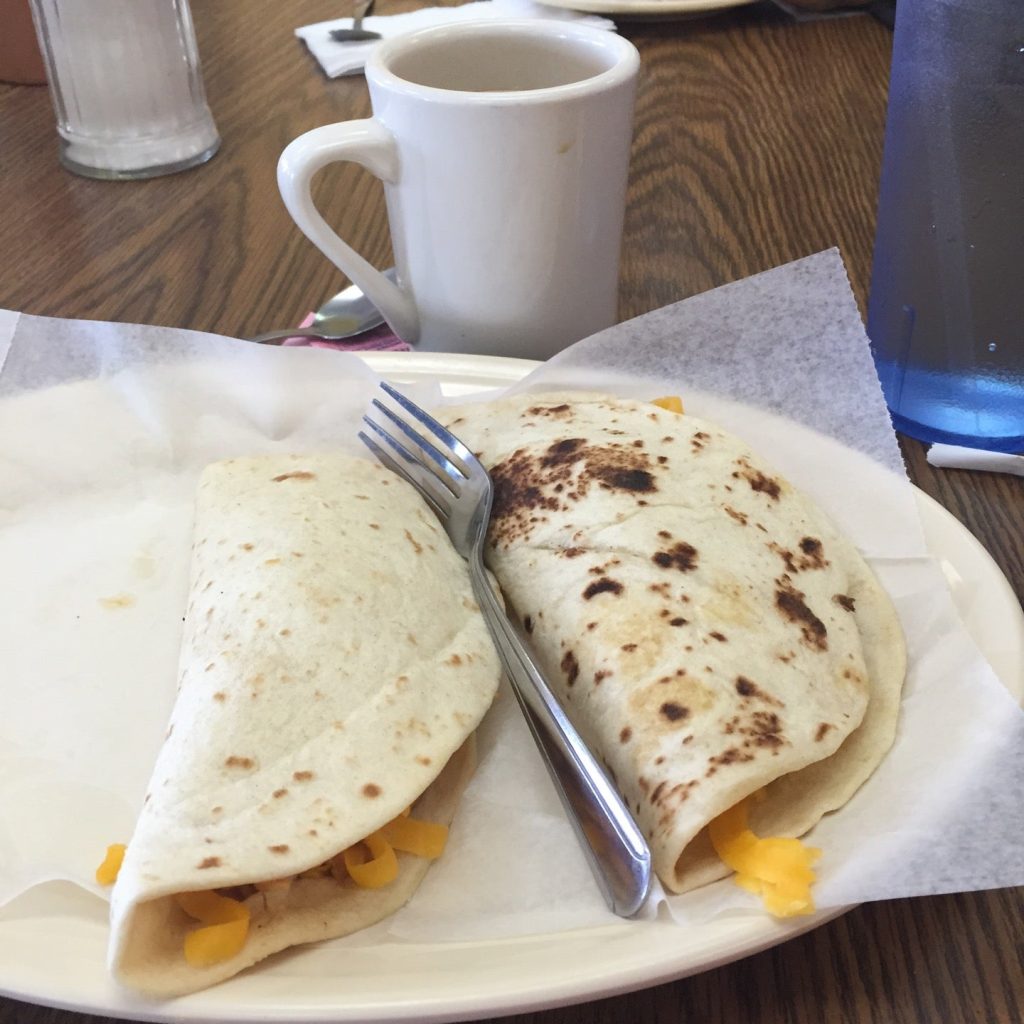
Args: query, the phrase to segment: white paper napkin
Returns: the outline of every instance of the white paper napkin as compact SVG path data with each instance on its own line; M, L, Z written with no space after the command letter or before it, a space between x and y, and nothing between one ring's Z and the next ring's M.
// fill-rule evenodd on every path
M1024 455L1015 455L959 446L940 444L932 444L926 457L929 464L939 468L949 468L993 472L1002 472L1024 477Z
M582 22L598 28L615 31L614 22L605 18L547 6L528 0L478 0L458 7L429 7L402 14L366 17L363 28L378 32L386 39L430 26L470 21L517 18L535 18ZM361 72L377 41L339 43L331 39L329 33L332 29L352 27L352 17L346 17L308 25L295 30L296 36L303 40L329 78Z

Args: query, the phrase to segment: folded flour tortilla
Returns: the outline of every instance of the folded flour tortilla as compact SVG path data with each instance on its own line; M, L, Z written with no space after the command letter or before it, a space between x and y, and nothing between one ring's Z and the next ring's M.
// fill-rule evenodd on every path
M445 421L490 469L496 490L487 561L527 632L569 715L604 763L651 844L655 869L666 888L680 893L729 874L707 836L708 823L753 793L751 828L759 835L802 836L826 813L843 805L873 771L893 741L905 666L904 643L893 606L864 561L820 510L740 441L709 423L644 403L579 392L520 396L443 411Z
M192 967L183 959L183 937L197 926L173 898L179 893L214 890L296 876L333 858L412 806L415 817L447 825L473 766L472 735L494 695L501 670L472 593L468 573L434 516L407 484L372 462L338 455L239 458L208 467L199 483L189 604L184 628L177 699L145 802L112 895L109 964L119 982L154 996L178 995L211 985L290 945L343 935L368 926L404 905L421 880L429 861L399 852L399 877L383 889L365 889L327 877L295 878L282 902L254 894L245 901L252 914L245 945L230 959L204 967Z

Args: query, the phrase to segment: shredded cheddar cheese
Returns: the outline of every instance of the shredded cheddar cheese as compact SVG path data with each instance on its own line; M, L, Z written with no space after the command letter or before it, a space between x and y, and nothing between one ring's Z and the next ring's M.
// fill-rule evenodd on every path
M183 911L205 926L189 932L184 939L184 953L186 961L193 967L206 967L229 959L241 951L247 936L251 911L241 902L210 891L178 894L174 900Z
M95 874L95 881L102 885L113 885L117 878L123 861L126 850L125 844L113 844L108 846L104 860L97 868Z
M331 861L330 871L337 881L342 882L346 873L358 887L379 888L389 884L397 877L399 867L395 850L430 859L436 859L444 852L449 829L445 826L410 817L410 808L406 808L400 815L360 842L347 849ZM365 849L369 850L370 858L365 858Z
M651 400L651 404L680 415L684 414L684 407L680 396L666 396Z
M402 816L395 819L380 829L386 840L397 850L428 859L437 859L443 852L448 838L448 830L446 826Z
M399 868L396 850L428 859L436 859L444 850L449 832L446 826L410 817L411 808L406 808L400 815L373 833L329 860L297 875L233 888L233 893L287 896L295 877L304 879L333 877L340 885L350 880L361 888L382 888L397 879ZM184 941L184 956L191 967L206 967L229 959L242 950L248 934L251 914L243 899L235 899L213 890L176 894L173 899L183 911L202 925L186 934ZM105 859L95 872L99 884L110 885L116 881L126 849L122 843L108 846Z
M717 817L709 824L709 836L717 854L726 865L736 872L735 884L762 897L766 909L778 918L810 914L815 910L810 888L816 877L811 867L821 856L821 850L804 846L798 839L774 837L762 839L749 829L747 822L748 800L744 800Z
M394 881L398 874L398 862L393 848L379 831L372 833L359 843L345 850L342 855L345 868L352 879L360 887L374 889L383 887ZM371 855L369 859L364 858L362 847L366 847Z

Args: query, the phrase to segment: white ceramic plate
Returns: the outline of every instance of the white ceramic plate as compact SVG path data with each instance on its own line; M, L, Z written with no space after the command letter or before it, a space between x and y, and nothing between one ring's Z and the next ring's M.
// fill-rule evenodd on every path
M649 20L673 20L688 16L696 16L752 3L755 0L539 0L544 4L578 11L613 16L617 15L621 18Z
M685 930L671 924L624 922L606 927L488 942L348 947L335 941L280 954L260 967L210 990L163 1005L137 1001L111 984L104 965L108 931L106 905L68 883L35 888L0 911L0 993L33 1002L106 1015L156 1021L343 1022L466 1020L596 999L698 973L768 948L816 927L843 911L835 910L788 922L744 915ZM1024 615L1004 576L974 537L938 504L918 492L919 508L930 550L941 559L966 626L1009 690L1024 697ZM446 395L460 395L514 383L536 365L527 361L442 354L373 353L364 357L373 369L394 381L439 380ZM865 486L892 486L892 475L879 466L877 480L865 479ZM836 443L839 473L844 449Z

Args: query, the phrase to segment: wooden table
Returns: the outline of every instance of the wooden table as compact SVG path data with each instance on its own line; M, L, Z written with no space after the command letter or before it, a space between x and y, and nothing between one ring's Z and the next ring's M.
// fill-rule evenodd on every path
M363 77L327 81L290 33L295 26L337 15L335 0L293 0L289 3L193 0L208 96L224 141L222 151L204 168L144 183L104 183L77 178L58 168L50 99L43 88L0 86L0 306L40 314L164 324L242 336L297 319L344 281L294 228L279 200L274 178L276 159L288 141L316 125L369 114ZM829 247L839 245L863 310L868 289L891 35L869 16L795 24L773 10L755 6L686 21L621 24L642 55L620 298L623 319ZM868 904L793 942L703 975L604 1001L510 1018L546 1024L631 1020L743 1022L747 1024L941 1024L1024 1021L1024 892L1012 890ZM979 536L1020 596L1024 594L1024 480L1003 476L931 470L919 442L901 439L911 478ZM380 186L364 172L337 166L324 174L316 195L327 216L379 267L391 261ZM92 1019L0 999L0 1024L73 1024ZM415 6L411 0L382 0L384 13Z

